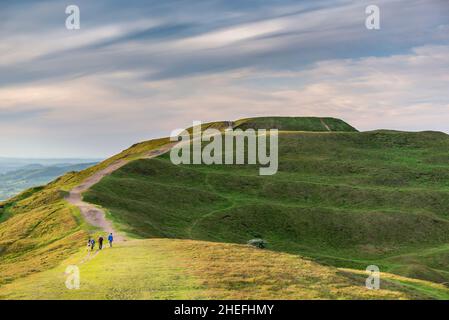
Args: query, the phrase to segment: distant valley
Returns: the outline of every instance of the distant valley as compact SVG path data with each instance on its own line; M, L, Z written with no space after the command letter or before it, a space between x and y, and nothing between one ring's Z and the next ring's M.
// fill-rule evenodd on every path
M96 159L28 159L0 158L0 201L5 200L31 187L43 185L68 172L75 171L79 171L94 165L99 161Z

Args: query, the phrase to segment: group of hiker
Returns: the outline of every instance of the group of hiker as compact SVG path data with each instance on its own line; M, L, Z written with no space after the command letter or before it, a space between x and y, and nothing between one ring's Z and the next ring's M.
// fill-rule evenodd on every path
M87 245L89 251L90 249L92 252L95 248L95 243L96 245L95 239L91 238L89 238ZM102 250L103 249L103 245L104 239L101 235L98 239L99 249L100 250ZM110 233L107 239L109 243L110 247L112 247L113 241L114 240L113 237L112 233Z

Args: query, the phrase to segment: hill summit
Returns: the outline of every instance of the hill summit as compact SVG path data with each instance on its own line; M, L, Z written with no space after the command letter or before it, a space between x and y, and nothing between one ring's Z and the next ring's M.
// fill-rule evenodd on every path
M256 129L277 129L281 131L301 131L324 132L328 131L339 132L356 132L357 130L342 120L334 118L304 117L259 117L255 118L248 118L235 121L235 127L244 130L249 128Z

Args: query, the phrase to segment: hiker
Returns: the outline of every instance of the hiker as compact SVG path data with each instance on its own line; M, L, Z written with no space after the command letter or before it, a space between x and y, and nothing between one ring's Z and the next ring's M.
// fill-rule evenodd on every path
M92 242L91 238L89 238L87 244L87 250L88 252L91 248L91 240Z
M93 252L95 245L95 241L93 238L91 241L91 249Z
M108 237L108 242L109 240L110 247L112 247L113 237L112 233L110 233Z
M99 250L102 250L103 244L103 240L104 240L102 236L100 236L98 240L99 244Z

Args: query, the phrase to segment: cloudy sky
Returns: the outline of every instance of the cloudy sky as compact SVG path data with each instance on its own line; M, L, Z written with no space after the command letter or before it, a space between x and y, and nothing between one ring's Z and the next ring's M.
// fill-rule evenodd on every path
M140 1L130 0L8 1L0 0L0 156L23 157L102 157L114 154L136 142L167 135L174 129L191 125L192 121L230 120L251 116L276 115L301 116L305 115L340 117L361 130L384 128L404 130L437 130L449 132L449 0L331 0L315 1L285 0L174 0ZM365 8L371 4L379 5L381 30L368 30L365 26ZM81 12L81 30L67 30L65 8L72 4L78 5Z

